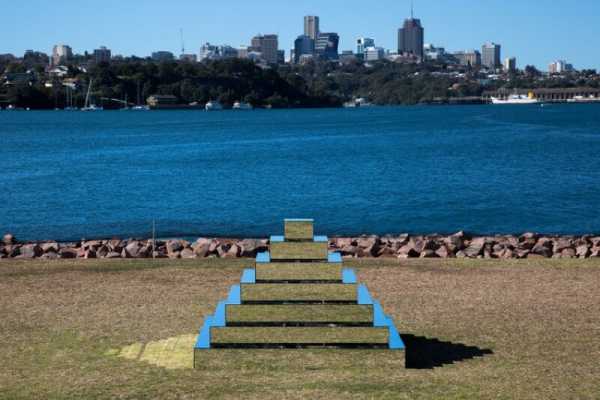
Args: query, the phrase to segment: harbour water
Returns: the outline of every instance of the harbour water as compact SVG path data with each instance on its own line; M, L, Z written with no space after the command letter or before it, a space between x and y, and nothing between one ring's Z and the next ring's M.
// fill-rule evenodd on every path
M0 112L0 233L11 232L22 240L139 237L150 236L154 220L159 237L182 237L203 235L261 237L280 230L282 217L314 217L318 233L354 235L364 233L450 233L460 230L483 234L534 231L545 233L600 233L600 104L568 104L546 106L459 106L305 110L271 110L207 112L195 111L137 112Z

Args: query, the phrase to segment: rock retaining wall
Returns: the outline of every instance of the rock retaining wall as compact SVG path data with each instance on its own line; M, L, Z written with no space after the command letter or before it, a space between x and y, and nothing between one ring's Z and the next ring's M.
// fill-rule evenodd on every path
M339 251L344 257L365 258L482 258L516 259L531 258L583 258L600 257L600 236L547 236L529 233L518 236L513 235L474 237L461 232L449 236L434 235L416 236L406 234L397 236L364 236L352 238L331 238L329 244L331 251ZM157 240L154 247L152 240L119 239L82 241L67 243L50 242L20 243L11 235L7 233L0 244L0 259L73 259L106 258L110 259L125 258L206 258L210 257L227 258L255 257L258 252L266 251L269 243L267 239L235 239L201 238L193 242L178 239L166 240Z

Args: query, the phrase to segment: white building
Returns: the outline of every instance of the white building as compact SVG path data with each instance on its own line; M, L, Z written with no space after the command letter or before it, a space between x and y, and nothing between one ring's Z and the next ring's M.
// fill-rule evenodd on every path
M62 44L58 44L53 47L52 57L51 62L52 60L52 66L57 66L65 63L71 59L73 55L71 47L67 45Z
M357 43L356 54L360 56L364 54L366 49L370 47L375 47L375 43L374 39L363 37L361 37L357 39Z
M566 72L573 71L573 67L572 64L570 64L563 60L557 60L549 65L549 73L552 74L558 74Z
M424 47L424 52L425 58L432 60L442 60L446 57L446 53L445 48L441 47L437 47L432 44L425 44Z
M364 52L364 60L367 61L376 61L381 60L385 58L385 50L381 47L375 47L371 46L373 47L367 47Z

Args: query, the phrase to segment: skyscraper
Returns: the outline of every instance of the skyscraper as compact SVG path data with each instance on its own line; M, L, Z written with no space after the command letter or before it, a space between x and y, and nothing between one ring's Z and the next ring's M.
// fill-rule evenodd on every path
M297 64L299 62L301 55L313 55L315 50L315 41L310 37L306 35L301 35L294 41L294 53L293 62Z
M319 33L317 39L315 43L315 53L320 57L327 60L338 60L339 56L338 50L339 42L339 35L336 33Z
M420 19L415 19L411 9L411 18L404 21L404 26L398 30L398 54L412 55L418 57L421 61L423 58L424 36L424 28L422 27Z
M361 37L357 39L357 47L356 52L358 56L364 55L366 49L370 47L374 47L375 46L375 42L372 38Z
M516 58L514 57L510 57L512 58L506 58L504 62L504 70L507 72L512 72L516 71Z
M495 69L501 66L501 47L499 44L491 43L487 43L482 46L482 65L490 69Z
M102 46L98 49L94 49L94 58L96 63L106 62L110 62L111 60L111 50L105 47L106 46Z
M319 17L317 16L305 16L304 19L304 35L309 37L316 41L318 36L320 27L319 26Z
M73 55L71 47L62 44L58 44L53 47L52 58L52 66L57 66L63 64L72 58Z
M251 45L252 50L256 51L261 53L263 60L269 64L278 64L278 35L271 34L269 35L258 35L252 38Z

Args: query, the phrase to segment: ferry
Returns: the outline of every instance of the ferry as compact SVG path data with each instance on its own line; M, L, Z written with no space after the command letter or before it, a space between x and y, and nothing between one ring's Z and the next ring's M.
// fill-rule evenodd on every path
M539 102L534 96L533 98L533 93L529 93L529 95L514 94L509 96L507 99L502 99L495 97L491 97L492 104L499 105L521 105L534 104L538 104Z
M581 96L576 96L571 99L566 100L569 103L600 103L600 98L592 95L591 95L587 97Z
M368 107L372 107L373 105L364 98L357 98L345 103L344 102L344 107L347 108L353 108Z
M251 104L243 102L235 102L233 105L233 109L236 110L252 110L253 108L253 106Z
M209 101L205 106L205 110L208 111L219 111L223 110L223 107L220 102L216 101Z

